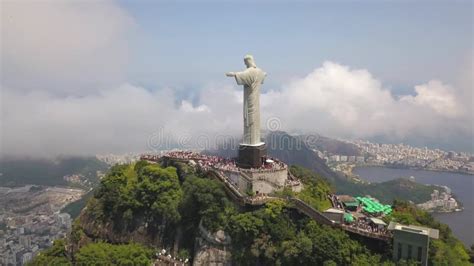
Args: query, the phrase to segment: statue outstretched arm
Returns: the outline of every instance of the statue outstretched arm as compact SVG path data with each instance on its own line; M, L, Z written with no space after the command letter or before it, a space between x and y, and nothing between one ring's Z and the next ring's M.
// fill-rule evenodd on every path
M234 72L228 72L224 74L228 77L235 77L236 75L236 73Z

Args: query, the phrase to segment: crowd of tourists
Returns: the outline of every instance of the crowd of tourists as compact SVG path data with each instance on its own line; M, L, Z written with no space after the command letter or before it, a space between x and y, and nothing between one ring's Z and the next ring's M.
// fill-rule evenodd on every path
M158 161L161 157L161 155L155 155L145 154L140 156L140 160L153 161Z
M365 231L369 233L373 233L382 235L386 235L389 234L389 233L386 227L380 227L377 225L373 223L366 217L362 217L352 223L348 225L359 230Z
M260 193L260 192L255 195L251 197L248 197L247 200L248 201L251 203L262 202L267 200L271 198L273 198L266 193Z
M234 160L215 156L208 156L204 155L198 159L196 163L197 163L201 169L205 170L210 170L211 168L216 169L223 171L229 171L238 172L239 170Z
M340 209L344 209L342 202L341 203L335 194L329 194L328 197L330 200L334 208Z
M243 169L238 167L235 160L226 158L222 158L217 156L207 155L191 151L171 151L163 155L142 155L140 159L155 161L159 160L162 157L166 157L178 159L190 160L194 160L200 166L204 168L208 168L210 167L221 170L232 171L239 172L237 171L243 170L249 172L258 172L272 170L280 170L288 168L286 164L274 158L268 157L263 158L264 160L262 166L258 168Z
M144 160L157 161L161 158L165 157L177 159L188 160L192 163L194 163L201 169L205 171L213 169L225 172L231 171L236 173L243 172L250 172L252 173L266 171L264 172L282 170L287 168L286 164L277 159L269 157L262 158L263 162L262 166L259 168L244 169L239 167L234 159L224 158L216 156L202 154L190 151L171 151L162 155L144 155L140 158ZM300 185L300 181L296 178L290 175L286 181L286 186L296 186ZM237 188L238 186L235 180L231 180L226 177L224 181Z
M190 262L188 258L184 259L177 258L173 256L164 249L159 252L156 253L156 261L152 264L156 266L161 265L168 265L185 266L190 264Z
M201 160L202 159L206 159L204 158L208 156L195 152L191 151L173 151L166 153L164 156L172 158L183 159L189 159L189 160L193 159L197 159Z
M377 234L384 235L388 234L386 227L380 227L377 225L371 222L370 218L364 215L359 213L359 218L357 218L352 222L346 222L347 225L353 228L364 231L369 233L373 233ZM328 197L331 202L333 207L348 212L344 207L343 203L340 200L337 195L333 194L329 194ZM356 212L360 212L361 209L359 205Z

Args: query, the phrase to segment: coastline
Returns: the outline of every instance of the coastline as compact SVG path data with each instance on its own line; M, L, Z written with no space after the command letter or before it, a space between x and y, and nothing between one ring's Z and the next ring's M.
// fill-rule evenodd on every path
M458 171L450 171L434 170L426 168L412 167L402 167L395 165L373 164L352 164L348 166L348 171L343 173L348 177L359 182L370 184L371 182L366 180L358 174L354 173L354 169L358 167L361 168L381 168L398 169L427 171L438 172L452 173L461 174L467 174L465 173L461 173ZM450 194L451 197L454 198L457 203L457 208L449 210L437 208L437 207L430 209L423 209L430 213L435 214L439 213L441 214L462 212L464 209L463 203L457 199L456 195ZM435 184L422 184L425 185L431 185L439 187L446 191L446 188L451 189L448 187L443 185ZM471 172L469 175L473 175Z
M472 174L462 173L458 171L449 171L435 170L426 168L414 167L407 167L409 166L402 167L395 165L373 164L359 164L355 165L351 165L346 173L348 177L352 178L356 178L362 181L362 182L370 184L372 182L360 177L361 176L353 172L355 168L379 168L396 169L405 170L424 171L429 172L444 173L455 174L474 175ZM428 209L423 209L426 211L433 214L438 214L456 213L464 211L464 205L458 198L455 194L450 194L450 197L455 199L457 204L456 208L447 210L442 208L436 207ZM440 187L446 191L446 188L451 191L451 188L445 185L436 184L420 183L421 184L429 186L430 185Z

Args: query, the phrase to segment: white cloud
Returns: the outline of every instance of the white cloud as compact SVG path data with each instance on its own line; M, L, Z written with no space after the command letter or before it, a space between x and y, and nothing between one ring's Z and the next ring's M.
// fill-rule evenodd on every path
M27 154L46 155L66 153L84 153L139 151L148 149L150 139L162 130L170 140L164 144L177 142L186 146L196 144L199 136L208 136L211 140L219 135L240 135L242 130L242 92L230 86L215 86L203 88L200 92L199 103L194 105L184 100L177 106L173 90L169 88L153 91L131 85L124 85L119 87L100 91L83 96L60 96L46 91L30 92L4 90L3 135L3 149L6 154ZM472 135L468 127L461 126L473 116L462 112L451 87L436 81L432 81L415 87L415 96L403 96L398 101L367 70L351 70L348 66L327 62L322 66L303 78L295 80L278 91L271 91L262 95L262 126L269 117L277 117L281 120L282 130L315 131L332 136L361 137L384 136L401 139L412 136L449 137L460 132Z
M456 98L452 93L453 89L437 80L433 80L425 84L415 86L416 96L405 96L401 98L401 101L406 101L412 104L423 106L423 105L431 108L440 115L450 117L456 117L463 113L462 107L459 102Z
M181 103L180 111L181 110L185 112L210 112L210 111L209 107L205 105L201 105L196 107L193 106L191 102L184 100Z
M263 96L264 114L280 117L285 130L295 130L318 131L323 134L334 136L357 137L364 137L384 136L397 139L402 139L412 136L428 137L433 136L439 137L438 130L443 129L441 135L452 136L453 132L461 131L466 134L471 136L472 114L466 112L465 103L455 94L460 92L449 86L435 80L414 87L414 95L407 95L397 98L366 70L351 69L346 66L331 62L325 62L322 67L316 69L305 77L297 79L286 86L280 91L274 91Z
M218 134L230 134L238 132L239 123L233 115L240 116L236 110L239 106L232 87L225 87L218 90L210 88L205 90L203 95L208 94L215 96L207 98L206 104L194 107L188 101L179 106L175 105L173 89L164 89L151 92L141 87L129 85L124 85L114 89L103 90L84 96L72 96L62 97L49 92L21 92L9 90L4 91L4 110L2 118L2 153L12 155L39 155L44 156L58 154L91 154L105 152L143 151L148 149L150 138L163 129L170 141L166 140L163 145L169 145L185 136ZM226 103L218 99L229 99ZM194 143L196 139L189 141Z
M80 95L90 88L91 84L105 87L123 81L123 72L127 62L127 35L134 24L133 19L123 10L112 1L69 1L63 0L21 1L2 1L2 13L0 26L2 42L1 56L2 70L2 83L15 89L30 90L44 89L72 93Z

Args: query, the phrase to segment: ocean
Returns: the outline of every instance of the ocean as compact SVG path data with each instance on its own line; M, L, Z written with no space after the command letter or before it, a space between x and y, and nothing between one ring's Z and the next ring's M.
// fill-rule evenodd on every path
M460 174L448 172L441 172L421 170L388 168L382 167L356 167L353 172L361 177L361 178L370 182L382 182L402 177L407 177L414 176L416 182L424 184L431 184L447 186L452 189L452 194L463 204L464 210L460 212L446 213L435 213L432 215L440 221L449 225L455 236L459 239L469 248L474 242L474 193L474 175Z

